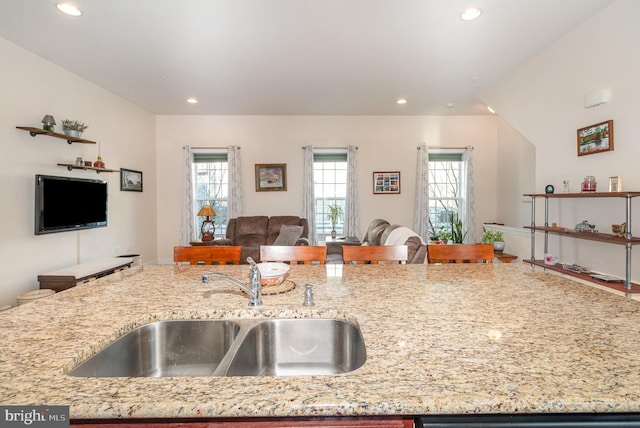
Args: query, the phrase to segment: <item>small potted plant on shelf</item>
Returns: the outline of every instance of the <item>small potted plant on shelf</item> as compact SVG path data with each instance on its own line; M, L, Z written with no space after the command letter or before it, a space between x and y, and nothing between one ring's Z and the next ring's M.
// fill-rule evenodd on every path
M503 232L499 231L487 230L482 234L481 243L486 244L493 244L494 248L494 251L499 252L503 252L505 245L503 238Z
M327 219L331 221L332 227L331 235L332 239L335 239L337 235L335 228L337 223L343 214L343 210L341 206L336 203L328 205L329 211L327 215Z
M89 127L84 124L85 123L74 120L68 120L66 119L62 121L62 127L64 134L68 136L73 137L79 138L84 131Z

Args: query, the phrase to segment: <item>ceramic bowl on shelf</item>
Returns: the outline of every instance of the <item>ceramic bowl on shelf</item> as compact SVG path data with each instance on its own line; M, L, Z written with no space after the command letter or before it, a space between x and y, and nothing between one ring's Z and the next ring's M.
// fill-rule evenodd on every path
M261 274L261 282L263 286L273 286L281 284L285 280L288 275L289 265L285 263L269 262L262 263L257 264L259 270Z

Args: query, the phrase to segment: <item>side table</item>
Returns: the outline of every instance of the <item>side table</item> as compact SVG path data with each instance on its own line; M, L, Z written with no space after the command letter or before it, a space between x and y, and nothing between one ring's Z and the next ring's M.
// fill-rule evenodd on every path
M517 259L517 256L510 254L502 252L494 252L494 257L498 259L503 263L511 263L513 259L514 260Z
M327 247L327 262L333 261L336 262L342 262L342 247L345 245L353 245L358 246L363 244L360 241L357 237L348 237L344 238L329 238L324 242Z

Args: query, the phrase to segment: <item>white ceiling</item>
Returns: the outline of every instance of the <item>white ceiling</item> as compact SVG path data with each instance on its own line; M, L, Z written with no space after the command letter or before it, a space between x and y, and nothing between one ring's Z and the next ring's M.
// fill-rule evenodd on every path
M478 95L482 90L509 74L515 68L614 0L117 0L69 0L85 13L77 18L61 14L55 7L55 0L0 0L0 36L60 65L155 114L260 115L381 115L488 114ZM469 5L483 9L480 19L464 23L458 16ZM186 97L196 97L200 103L193 105L185 103ZM409 102L401 107L395 101L403 96Z

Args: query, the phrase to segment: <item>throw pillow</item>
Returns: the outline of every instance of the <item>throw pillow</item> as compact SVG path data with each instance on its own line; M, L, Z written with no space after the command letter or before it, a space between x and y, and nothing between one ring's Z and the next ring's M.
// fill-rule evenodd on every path
M279 246L294 246L297 241L301 236L303 232L303 226L294 226L282 225L278 236L274 242L274 245Z

